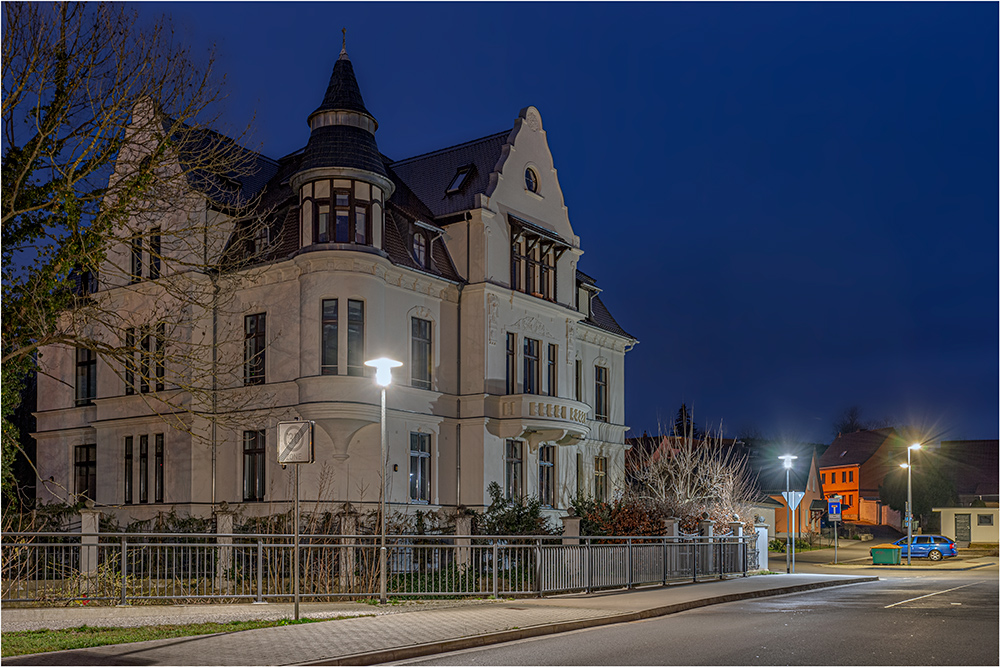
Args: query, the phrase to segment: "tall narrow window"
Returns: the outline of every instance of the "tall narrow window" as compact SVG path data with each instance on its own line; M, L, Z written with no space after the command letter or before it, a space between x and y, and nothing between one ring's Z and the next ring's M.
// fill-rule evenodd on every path
M364 302L359 300L348 300L348 350L347 367L348 375L355 376L361 376L365 374L364 368L365 352L364 339L365 333L364 310Z
M547 388L549 396L557 396L557 367L558 347L554 344L548 344L547 373Z
M847 472L845 471L841 471L841 482L842 484L847 482Z
M432 345L431 322L413 317L411 321L411 384L415 387L427 389L431 389L431 378L432 366L431 353Z
M537 243L526 253L525 278L525 291L529 294L540 296L538 284L538 278L539 256L540 249Z
M96 501L96 455L97 451L96 444L75 446L74 457L75 494Z
M262 429L252 431L244 431L243 444L244 459L243 480L243 500L248 501L264 501L265 483L265 433Z
M148 435L139 435L139 503L148 503Z
M584 486L583 463L583 456L580 452L576 452L576 493L577 497L583 496L585 492Z
M540 341L526 337L524 341L523 362L523 394L540 394L540 362L539 358L541 345Z
M539 288L538 290L545 299L553 299L555 292L555 256L553 250L542 252L539 268Z
M147 328L143 328L144 335L142 337L140 353L140 371L139 384L141 393L145 393L149 392L151 367L152 347L151 337Z
M555 479L554 475L555 447L551 445L539 446L539 499L542 506L549 507L554 506L555 494Z
M244 370L244 385L256 385L265 383L265 352L266 330L266 313L245 316L245 347Z
M161 257L161 227L154 227L150 237L149 250L150 258L149 279L156 279L160 277Z
M155 387L156 391L163 391L165 384L165 352L166 336L165 323L158 323L155 329L155 354L154 358L155 372Z
M339 301L335 299L322 300L322 348L321 375L338 375L338 357L339 353L338 340L339 333L338 326L338 309Z
M135 283L142 279L142 249L143 245L141 236L137 236L132 239L131 246L131 255L130 282Z
M354 243L365 245L370 235L368 231L368 221L369 217L368 212L368 206L362 205L355 205L355 220Z
M335 238L333 240L338 243L350 243L350 194L347 192L338 192L334 194L335 206Z
M517 355L516 342L516 334L512 333L506 333L506 394L511 395L517 393L516 380L516 359Z
M583 397L583 367L582 360L575 360L575 400L582 403Z
M124 439L124 469L123 473L124 489L124 504L131 504L133 501L133 436L126 436Z
M522 442L515 440L509 439L505 441L505 498L510 501L515 501L520 499L522 494Z
M595 419L606 422L609 420L608 407L608 389L607 368L600 366L595 366Z
M76 348L76 406L91 404L96 395L96 355L92 350L85 348Z
M136 328L126 328L124 342L124 372L125 394L130 395L134 394L135 388L135 360Z
M512 246L511 263L511 289L517 291L524 291L522 274L524 262L524 252L523 250L525 241L519 238L514 241Z
M430 435L412 432L410 436L410 460L409 497L412 502L430 503Z
M595 457L594 462L594 497L596 501L603 502L607 500L607 457Z
M319 243L326 243L330 241L330 206L327 204L321 204L316 206L316 224L314 238L314 242Z
M154 435L154 502L162 503L164 498L164 434L160 433Z
M849 482L853 482L854 480L854 471L852 470L848 472L848 480Z

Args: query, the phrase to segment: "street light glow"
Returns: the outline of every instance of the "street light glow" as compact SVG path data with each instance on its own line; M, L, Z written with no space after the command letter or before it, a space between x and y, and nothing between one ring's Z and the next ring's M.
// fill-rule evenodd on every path
M908 449L913 450L920 449L922 444L918 443L914 443L908 447Z
M783 460L783 464L785 468L792 468L792 460L799 458L795 455L790 455L786 454L778 457L779 459Z
M391 369L402 366L402 362L383 357L363 362L365 366L376 368L375 382L380 386L385 387L391 383Z
M905 463L900 463L902 464L899 464L901 468L907 469L910 467L909 464Z

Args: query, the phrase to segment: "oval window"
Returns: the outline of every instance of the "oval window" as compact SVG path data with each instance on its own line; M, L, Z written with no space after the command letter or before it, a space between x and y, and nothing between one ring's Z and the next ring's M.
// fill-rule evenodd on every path
M527 190L534 193L537 193L538 187L538 179L536 174L532 168L526 168L525 173L525 185Z

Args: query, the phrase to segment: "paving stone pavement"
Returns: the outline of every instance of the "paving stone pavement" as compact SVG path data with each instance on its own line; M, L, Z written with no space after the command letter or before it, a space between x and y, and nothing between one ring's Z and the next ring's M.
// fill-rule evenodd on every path
M279 665L313 663L369 664L454 649L461 641L489 642L504 641L567 629L673 613L698 606L835 585L863 583L877 578L839 575L795 574L750 577L694 584L535 599L513 600L488 603L459 601L451 605L402 605L393 613L231 633L225 633L5 658L4 665ZM129 610L118 608L116 612L126 617Z

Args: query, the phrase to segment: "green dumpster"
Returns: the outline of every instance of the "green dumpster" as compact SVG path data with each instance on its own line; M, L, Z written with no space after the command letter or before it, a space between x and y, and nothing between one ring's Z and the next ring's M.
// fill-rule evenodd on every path
M901 548L893 544L884 544L874 547L872 547L870 551L872 557L873 565L899 565L901 562Z

